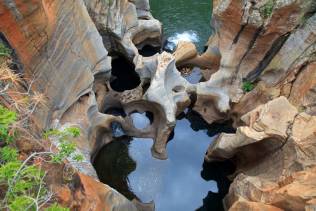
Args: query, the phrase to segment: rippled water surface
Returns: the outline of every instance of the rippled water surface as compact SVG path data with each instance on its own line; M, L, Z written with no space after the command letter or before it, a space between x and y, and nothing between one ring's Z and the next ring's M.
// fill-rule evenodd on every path
M164 34L166 39L168 39L171 43L175 43L179 40L190 40L196 43L200 51L202 51L204 46L208 39L211 33L210 21L211 17L212 5L211 0L150 0L151 9L153 16L159 20L163 23Z

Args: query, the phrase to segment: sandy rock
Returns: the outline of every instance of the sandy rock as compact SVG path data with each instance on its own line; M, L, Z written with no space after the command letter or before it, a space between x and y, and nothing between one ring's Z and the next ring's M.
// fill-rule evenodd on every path
M280 209L276 207L268 205L261 203L254 202L242 201L237 201L237 202L233 204L233 206L228 210L231 211L246 211L244 210L251 211L283 211L283 209Z
M241 118L246 126L238 127L236 134L221 134L210 147L206 156L206 160L211 161L215 160L232 159L236 160L237 168L237 174L224 201L226 207L233 210L243 206L249 206L249 210L252 203L256 202L252 209L257 210L277 207L283 210L303 210L307 207L312 206L307 202L315 199L315 181L314 176L316 156L315 150L316 130L316 116L311 116L305 113L298 113L294 106L289 103L285 97L280 97L258 107Z
M314 111L314 84L312 71L313 67L308 65L314 61L315 47L315 16L312 11L315 6L313 1L279 1L268 11L269 1L245 1L219 0L213 2L214 8L212 23L216 33L209 38L207 52L186 61L188 65L204 67L202 72L209 86L220 88L229 98L233 109L226 115L211 107L212 99L203 99L203 104L198 105L193 109L201 114L208 123L233 118L236 125L242 124L239 120L241 116L258 106L281 95L288 97L292 95L291 100L297 108L303 109L311 115ZM247 94L242 89L243 83L247 81L254 82L258 80L260 87ZM308 17L302 23L303 16ZM308 80L308 83L300 83L304 80ZM212 63L206 63L202 61L212 61Z
M180 41L177 46L175 51L173 54L175 58L177 67L178 66L181 66L181 63L183 63L188 60L196 57L198 54L196 47L192 42L182 41Z
M86 211L87 210L101 211L122 210L129 210L136 211L138 210L134 204L130 202L123 196L113 189L106 185L96 181L90 177L79 173L76 177L76 184L72 184L77 188L74 189L67 185L59 186L55 186L52 188L58 189L56 197L61 204L74 210Z
M316 106L312 103L316 101L315 89L316 91L316 63L314 62L307 66L297 77L297 78L291 87L291 93L290 91L289 101L294 105L300 109L302 109L309 114L314 115L316 115Z
M288 75L295 70L297 66L301 66L303 62L308 62L309 59L314 59L310 55L315 52L316 32L316 15L311 16L304 24L293 33L289 37L280 50L275 56L270 63L266 68L262 74L261 79L271 86L276 84L283 80Z

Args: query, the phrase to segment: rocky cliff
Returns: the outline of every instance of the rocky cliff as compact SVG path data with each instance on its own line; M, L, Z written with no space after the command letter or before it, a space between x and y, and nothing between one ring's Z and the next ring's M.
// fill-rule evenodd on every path
M236 164L238 170L230 177L234 180L224 201L226 210L315 210L315 185L316 101L316 53L316 6L314 0L218 0L214 1L214 12L212 22L215 32L210 38L205 52L199 56L193 44L180 42L174 55L165 52L149 56L142 56L139 52L144 46L159 47L161 43L161 23L150 15L149 0L83 0L69 1L39 0L25 1L5 0L0 3L0 29L2 36L15 50L20 61L23 65L23 76L34 92L42 93L46 97L44 105L37 109L32 119L32 130L39 134L46 128L63 128L74 125L81 128L82 134L75 142L78 150L85 158L84 162L69 161L71 166L76 168L75 180L66 185L61 185L52 172L51 185L57 194L59 202L74 209L87 210L144 210L144 206L137 202L133 203L107 185L99 183L92 162L101 147L111 142L117 131L130 136L154 139L152 155L161 159L167 159L166 143L175 125L177 115L190 106L210 124L231 119L238 131L234 134L220 134L208 150L205 158L208 162L230 160ZM192 85L184 79L176 68L197 66L201 68L205 81ZM134 127L130 115L136 112L150 112L154 115L151 125L141 130ZM107 111L113 107L122 109L125 115L116 117Z
M230 98L231 108L228 113L219 115L215 109L207 111L197 107L197 111L209 122L218 121L227 118L233 119L237 130L236 134L221 134L210 147L205 159L209 161L230 159L236 163L237 168L232 185L224 201L227 210L315 210L315 181L314 177L315 159L315 105L316 71L315 67L316 19L316 6L314 1L298 1L267 0L265 1L214 1L215 8L212 22L217 32L210 38L209 48L217 48L220 53L220 68L208 71L214 72L207 82L211 85L221 87Z

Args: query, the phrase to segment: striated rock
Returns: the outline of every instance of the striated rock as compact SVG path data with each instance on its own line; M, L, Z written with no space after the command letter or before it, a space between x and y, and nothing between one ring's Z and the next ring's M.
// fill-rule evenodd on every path
M294 105L300 109L302 109L309 114L314 115L316 115L316 105L315 107L316 97L315 93L316 87L316 63L314 62L310 64L304 69L304 70L299 73L291 88L291 90L289 94L289 101Z
M310 60L316 59L311 54L316 51L316 44L315 46L316 38L316 25L315 27L316 19L316 14L310 18L299 28L295 32L291 34L278 53L274 57L270 63L263 72L261 76L260 75L261 79L271 86L281 82L291 73L298 72L301 67L305 62L305 66Z
M149 44L155 47L161 46L161 37L162 31L160 22L152 17L149 11L149 2L146 0L138 0L134 1L122 0L106 1L92 0L85 0L85 3L88 9L89 13L101 35L102 36L104 45L109 52L113 54L122 54L131 61L133 61L134 57L138 55L138 51L136 46L140 49L147 44ZM140 14L145 11L145 14Z
M310 201L315 200L315 181L314 176L316 156L315 150L316 144L316 117L303 113L298 113L294 106L289 103L285 97L281 97L260 106L248 113L241 118L246 126L238 127L236 134L221 134L210 147L205 158L209 161L227 159L235 159L237 167L236 176L224 201L226 207L232 210L237 210L244 206L255 210L266 209L270 205L282 210L304 210L305 206L310 207ZM256 208L251 208L253 201Z
M224 94L228 96L233 105L233 109L231 112L224 114L215 109L209 109L205 113L201 107L194 108L197 112L201 114L208 123L230 118L234 119L236 125L240 124L239 119L242 115L248 112L255 107L272 99L281 95L288 97L292 86L298 75L303 75L308 72L308 64L314 62L315 44L315 4L312 0L282 1L267 0L261 1L245 1L219 0L213 2L215 8L213 14L212 23L215 33L210 39L208 43L208 50L204 55L208 52L213 56L206 60L212 60L212 66L209 66L202 71L204 78L208 79L207 83L211 86L220 88ZM313 104L311 102L314 98L313 92L307 90L313 90L313 82L310 80L309 88L303 89L300 96L306 96L305 108L310 110L310 115L314 111ZM250 93L245 96L245 92L241 89L245 81L261 84L261 88L253 90L261 96ZM199 61L195 64L193 59L187 59L190 65L198 66L205 63ZM254 106L250 106L254 100ZM269 93L272 89L273 93ZM247 106L245 109L243 105Z
M16 51L22 63L24 64L26 77L34 79L33 90L42 93L47 97L46 105L36 112L34 121L37 127L41 129L49 126L50 122L54 119L59 119L68 108L83 95L91 91L94 74L101 72L109 77L110 73L110 61L107 56L107 52L102 44L102 40L99 34L90 18L82 1L80 0L75 2L69 1L65 2L55 1L32 1L27 3L12 1L9 7L9 3L0 2L0 19L1 17L0 29Z

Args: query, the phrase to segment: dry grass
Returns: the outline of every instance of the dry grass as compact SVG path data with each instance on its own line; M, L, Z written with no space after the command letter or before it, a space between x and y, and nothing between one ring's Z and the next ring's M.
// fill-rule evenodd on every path
M39 143L41 142L37 137L36 139L29 128L30 126L29 120L39 106L45 106L45 98L43 94L32 91L32 86L36 80L32 79L27 79L22 77L22 75L14 73L9 67L10 59L5 59L0 64L0 104L18 113L18 120L11 126L10 131L17 131L21 139L27 140Z

